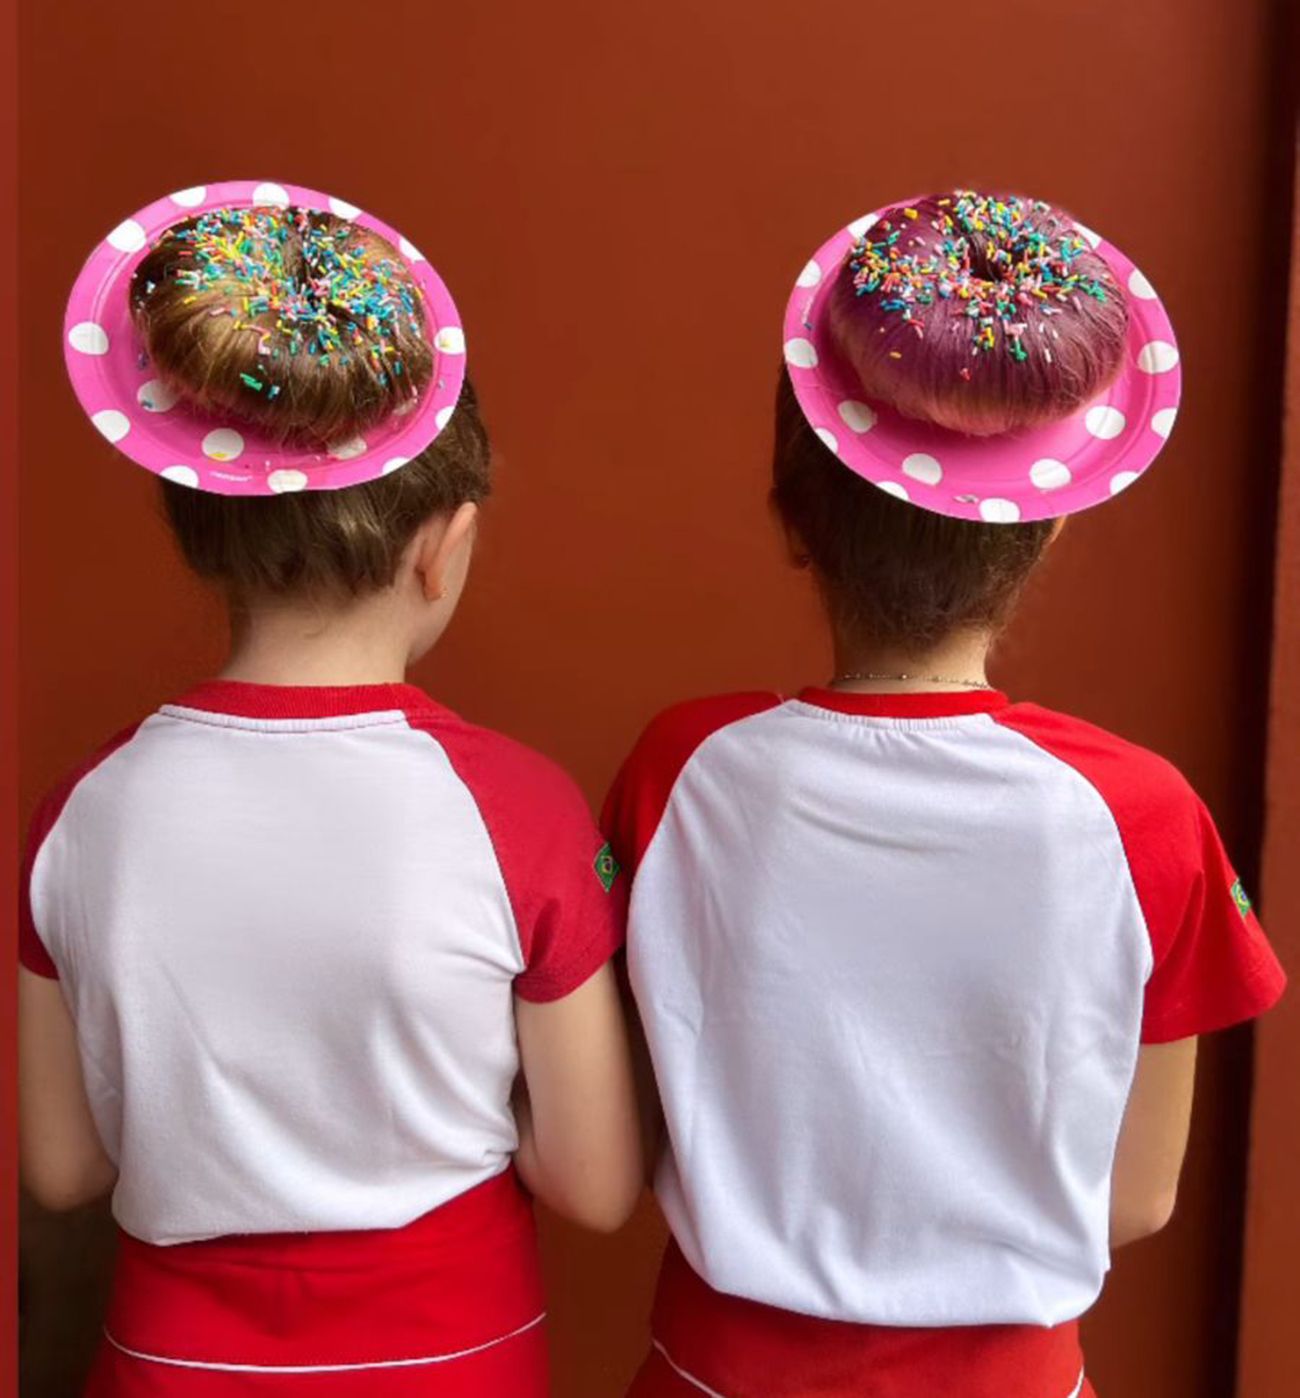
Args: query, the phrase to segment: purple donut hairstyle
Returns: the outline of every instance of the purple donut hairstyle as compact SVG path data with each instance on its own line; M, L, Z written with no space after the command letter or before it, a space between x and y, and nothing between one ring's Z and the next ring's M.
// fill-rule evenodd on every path
M1063 210L1022 196L959 190L892 207L859 236L829 289L828 326L834 346L860 380L863 397L888 404L904 415L976 437L1033 428L1068 416L1111 386L1123 366L1129 318L1127 299L1106 264Z

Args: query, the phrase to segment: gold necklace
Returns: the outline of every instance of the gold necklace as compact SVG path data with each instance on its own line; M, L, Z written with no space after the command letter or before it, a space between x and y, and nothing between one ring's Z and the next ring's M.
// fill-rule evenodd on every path
M849 672L834 677L830 682L831 686L852 682L917 682L929 684L962 686L973 689L993 691L994 686L985 681L937 676L919 676L907 674L884 674L869 672Z

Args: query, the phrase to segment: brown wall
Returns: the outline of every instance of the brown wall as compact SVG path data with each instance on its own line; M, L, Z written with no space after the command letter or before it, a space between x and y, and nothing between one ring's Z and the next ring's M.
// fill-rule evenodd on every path
M1300 1391L1293 1344L1296 1316L1295 1261L1300 1252L1300 1192L1296 1188L1300 1151L1300 1114L1297 1110L1297 1067L1300 1063L1300 997L1293 993L1258 1029L1254 1082L1243 1322L1240 1361L1240 1393L1245 1397ZM1286 351L1285 432L1277 548L1273 667L1269 727L1266 828L1261 910L1281 955L1294 972L1300 965L1300 762L1300 207L1293 206L1290 312ZM1300 144L1289 151L1294 167L1300 172Z
M827 648L800 580L784 571L764 513L764 470L783 296L809 251L839 223L892 197L956 182L998 182L1062 201L1136 257L1167 298L1184 347L1186 407L1161 467L1122 501L1072 525L1005 653L1000 674L1017 693L1069 708L1168 753L1204 793L1243 864L1252 865L1262 702L1262 616L1274 468L1260 452L1256 334L1267 274L1253 253L1270 205L1261 163L1271 60L1263 0L1126 0L905 5L664 0L655 5L407 2L200 7L29 1L24 24L22 747L25 802L100 737L220 662L221 614L178 569L155 518L150 479L114 457L76 412L60 366L61 299L90 243L133 209L167 189L240 174L302 181L373 208L417 240L446 274L469 325L471 363L500 452L500 487L463 617L416 678L474 718L506 729L566 762L596 799L640 725L661 704L696 692L824 678ZM1124 1256L1091 1327L1092 1367L1104 1398L1208 1398L1229 1392L1245 1039L1231 1037L1208 1048L1181 1216L1165 1236ZM598 1242L547 1229L562 1398L609 1398L637 1360L658 1234L648 1211L623 1238ZM96 1224L31 1230L32 1346L80 1305L70 1288ZM32 1380L28 1395L59 1398L67 1389Z

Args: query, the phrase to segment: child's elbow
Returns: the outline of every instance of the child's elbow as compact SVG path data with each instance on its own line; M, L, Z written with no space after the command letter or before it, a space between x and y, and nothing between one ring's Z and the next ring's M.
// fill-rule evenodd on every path
M1147 1195L1140 1199L1116 1202L1111 1214L1111 1246L1118 1247L1155 1235L1164 1229L1172 1220L1177 1202L1177 1189L1171 1189Z
M599 1234L610 1235L616 1233L627 1224L635 1210L639 1195L629 1199L597 1200L588 1199L560 1210L570 1221L588 1230Z
M99 1162L83 1167L43 1163L34 1166L29 1162L23 1172L23 1184L27 1192L36 1203L48 1211L59 1213L69 1212L102 1198L112 1187L115 1177L114 1172Z
M635 1211L643 1189L640 1170L622 1180L610 1182L599 1188L586 1187L562 1192L544 1200L552 1210L569 1221L590 1231L606 1235L615 1233L625 1226Z

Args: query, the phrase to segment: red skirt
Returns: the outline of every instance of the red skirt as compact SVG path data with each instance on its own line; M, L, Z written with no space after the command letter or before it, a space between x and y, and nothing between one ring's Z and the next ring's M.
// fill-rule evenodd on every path
M628 1398L793 1398L935 1398L936 1394L960 1393L962 1398L1096 1398L1085 1379L1076 1323L1055 1327L985 1326L938 1329L907 1329L852 1324L799 1315L714 1291L692 1269L671 1241L661 1273L653 1314L653 1348L629 1391Z
M358 1232L245 1236L160 1248L122 1234L104 1338L86 1390L88 1398L393 1398L547 1398L548 1384L543 1293L532 1209L512 1169L401 1229Z

